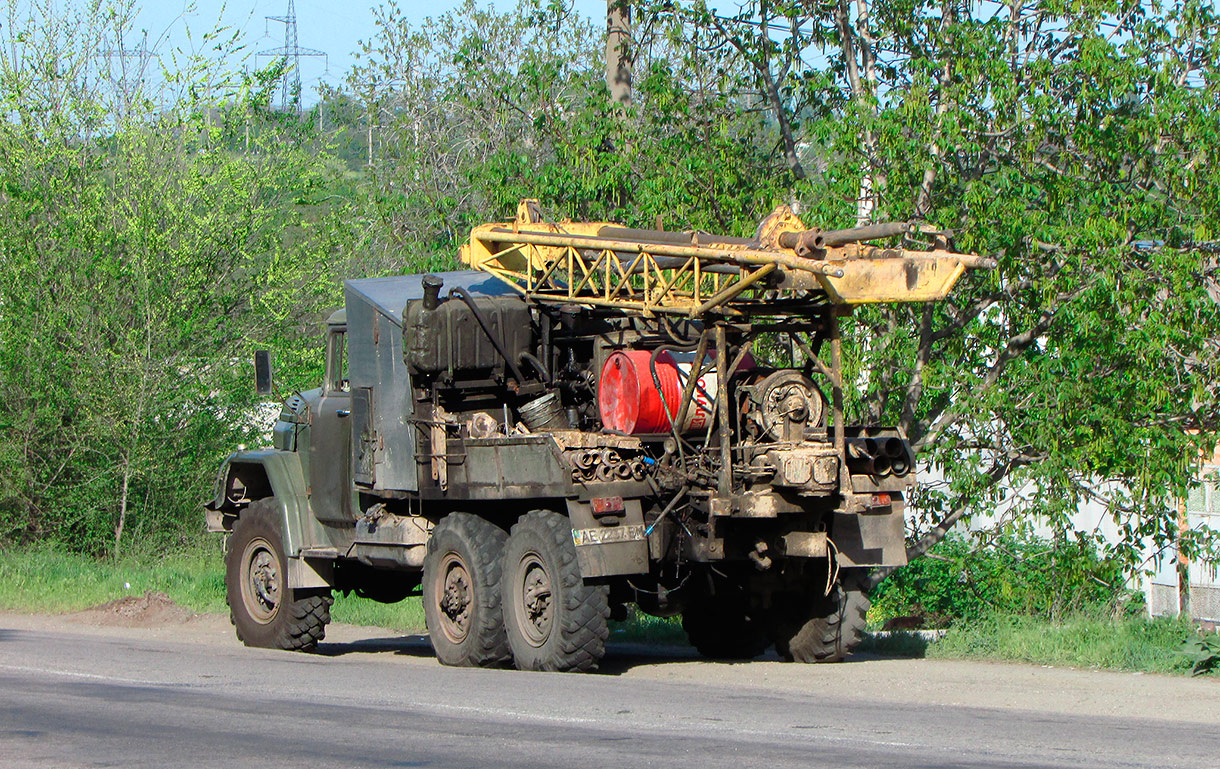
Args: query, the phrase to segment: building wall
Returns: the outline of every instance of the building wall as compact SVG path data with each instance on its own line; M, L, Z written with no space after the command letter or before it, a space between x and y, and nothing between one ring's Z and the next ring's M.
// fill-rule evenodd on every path
M1188 527L1192 529L1207 526L1216 531L1220 531L1220 447L1216 454L1201 467L1201 486L1192 490L1184 501ZM1220 623L1220 575L1217 564L1191 562L1188 569L1190 612L1192 619ZM1179 614L1179 587L1178 554L1174 551L1163 553L1156 563L1156 570L1150 581L1148 594L1150 612L1155 616L1173 616Z
M1191 615L1196 619L1220 622L1220 575L1215 564L1191 563L1189 569ZM1204 465L1204 482L1188 496L1186 507L1189 525L1193 528L1204 524L1220 532L1220 463Z

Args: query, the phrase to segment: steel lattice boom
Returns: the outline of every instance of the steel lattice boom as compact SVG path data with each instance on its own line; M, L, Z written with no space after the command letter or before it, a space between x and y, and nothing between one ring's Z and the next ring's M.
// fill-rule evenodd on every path
M514 222L476 226L462 252L463 261L502 280L535 301L603 307L647 315L668 314L697 317L710 313L725 315L774 314L803 315L829 304L932 301L944 298L966 268L993 268L994 260L951 252L943 236L935 236L932 251L871 246L862 241L914 232L908 224L890 224L828 232L808 228L784 205L763 220L753 238L712 235L706 233L632 229L609 223L544 222L535 200L522 201Z

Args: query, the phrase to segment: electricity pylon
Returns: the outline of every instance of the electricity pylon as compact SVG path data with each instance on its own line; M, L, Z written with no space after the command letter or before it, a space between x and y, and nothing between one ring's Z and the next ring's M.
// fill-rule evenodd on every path
M267 16L265 21L283 23L285 27L284 46L257 52L255 56L271 56L283 58L285 63L281 81L281 111L293 110L299 115L301 111L300 57L328 57L324 51L300 46L298 42L297 19L293 0L289 0L287 12L284 16Z

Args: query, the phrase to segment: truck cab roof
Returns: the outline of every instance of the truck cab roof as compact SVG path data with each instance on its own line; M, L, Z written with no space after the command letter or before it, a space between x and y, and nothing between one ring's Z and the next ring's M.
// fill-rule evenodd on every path
M379 312L401 327L403 322L403 310L408 301L423 298L422 274L350 280L345 282L346 299L350 309L353 300L362 301L371 305ZM497 296L517 294L510 286L486 272L473 270L430 273L443 279L442 296L452 287L461 287L474 296Z

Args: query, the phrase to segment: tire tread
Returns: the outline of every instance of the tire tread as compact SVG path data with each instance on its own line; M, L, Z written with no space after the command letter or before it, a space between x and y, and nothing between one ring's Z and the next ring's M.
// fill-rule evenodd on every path
M502 667L511 662L512 657L503 623L501 606L500 577L503 547L507 536L503 530L489 521L476 515L463 512L454 512L444 517L433 531L430 541L430 548L448 533L464 541L471 551L470 556L474 562L466 565L483 588L476 592L479 607L478 617L484 619L469 630L475 635L466 648L456 650L451 654L445 650L438 650L438 657L444 664L472 667ZM431 556L425 561L424 600L430 604L427 586L431 584L433 562ZM434 648L449 641L442 638L442 631L437 629L433 641ZM426 615L431 606L426 606Z
M568 518L555 512L536 510L525 514L513 527L510 538L526 536L530 532L553 545L558 555L557 572L551 578L558 581L562 589L563 610L557 613L560 625L552 630L558 634L557 644L536 660L523 660L521 654L515 657L519 668L560 672L590 672L596 670L605 652L605 646L609 633L608 621L610 614L607 586L586 584L580 572Z
M330 609L334 599L329 588L305 590L293 588L288 580L287 559L281 551L278 555L286 566L282 578L287 601L282 604L275 623L270 638L259 636L254 626L246 627L244 608L240 606L240 593L234 595L236 587L227 584L226 599L230 609L230 620L240 641L247 646L294 651L312 651L325 636L325 629L331 620ZM233 546L261 528L274 535L274 544L282 550L283 536L278 519L279 509L273 497L254 501L239 517L234 526L226 557L226 583L232 579L232 573L240 566L230 561L240 558L242 547Z
M839 585L826 599L816 602L814 610L801 610L790 607L778 624L781 629L777 631L775 640L778 653L790 661L807 663L840 662L857 647L863 639L870 602L866 592L858 587Z

